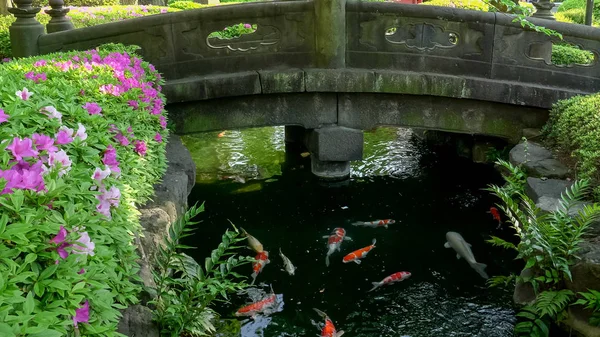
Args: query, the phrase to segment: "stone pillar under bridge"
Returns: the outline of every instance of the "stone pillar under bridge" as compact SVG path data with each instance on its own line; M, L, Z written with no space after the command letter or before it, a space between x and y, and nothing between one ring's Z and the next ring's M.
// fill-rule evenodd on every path
M344 180L350 177L350 161L363 159L363 132L360 130L333 125L335 126L326 126L318 129L308 130L305 138L307 147L311 153L311 170L313 174L319 178L327 180Z

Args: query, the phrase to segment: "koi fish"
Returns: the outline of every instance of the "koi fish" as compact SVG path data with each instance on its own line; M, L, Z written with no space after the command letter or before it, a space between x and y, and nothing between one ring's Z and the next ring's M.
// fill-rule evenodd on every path
M269 313L276 304L276 296L273 292L271 295L266 298L262 300L245 306L239 309L235 314L236 317L243 316L249 316L253 319L255 319L256 315L260 313L265 313L265 314Z
M490 213L492 216L494 220L498 221L499 227L502 223L502 222L500 214L497 208L495 207L490 207L490 210L486 213Z
M326 257L326 266L329 266L329 256L335 252L336 250L340 251L341 243L345 240L350 240L352 238L346 237L346 233L345 229L337 227L333 230L329 236L325 236L322 238L328 238L328 251Z
M321 331L321 337L341 337L344 333L344 331L340 330L341 331L337 331L333 323L329 317L323 312L315 308L313 308L321 317L325 319L325 324Z
M268 258L269 255L267 251L262 251L257 254L255 258L257 261L253 263L252 268L253 266L253 272L251 276L253 279L252 283L253 285L259 273L263 270L264 266L271 262Z
M390 224L394 224L396 220L390 219L386 219L382 220L376 220L368 222L366 222L358 221L351 224L354 226L361 226L377 228L378 227L383 227L388 228L389 223Z
M476 261L472 252L470 248L472 246L465 241L463 237L459 233L453 232L447 232L446 235L447 242L444 245L445 248L452 248L456 251L457 255L456 254L457 259L464 258L471 267L480 274L483 278L488 279L488 276L485 271L486 265Z
M281 250L281 248L279 248L281 258L283 259L285 269L288 273L290 275L294 275L295 273L296 267L292 264L291 260L284 255Z
M251 249L252 249L258 253L263 252L263 246L256 238L249 234L242 228L240 226L240 228L244 234L247 238L248 239L248 243Z
M373 287L369 292L374 290L378 288L383 285L387 285L402 281L407 279L413 275L409 272L403 271L402 272L398 272L391 275L385 278L380 282L372 282Z
M375 248L376 239L373 239L372 243L373 244L355 251L351 253L346 255L343 259L343 263L354 262L360 265L362 258L366 257L369 252L374 248Z
M226 131L224 131L220 133L216 136L219 138L223 137L224 136L225 136Z

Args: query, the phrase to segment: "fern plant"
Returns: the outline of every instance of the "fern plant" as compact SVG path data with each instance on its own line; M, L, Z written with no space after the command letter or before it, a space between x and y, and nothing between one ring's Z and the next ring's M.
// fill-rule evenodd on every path
M577 253L584 233L600 214L600 207L596 204L580 207L580 203L589 190L589 182L585 180L577 181L561 195L558 210L544 214L524 192L526 177L521 169L499 159L498 163L509 173L504 176L506 183L503 187L492 185L487 189L500 198L502 203L497 206L506 214L511 227L519 239L518 245L493 236L487 241L493 245L517 251L517 259L526 260L525 269L530 269L533 276L522 277L513 275L492 277L488 282L489 286L507 285L512 281L531 283L536 294L536 301L531 305L525 306L518 315L521 319L514 329L519 336L548 337L549 323L564 320L567 306L574 300L574 292L564 289L565 281L573 279L569 268L577 262ZM572 214L575 206L579 207L577 214Z
M585 307L585 309L592 311L592 315L590 318L590 324L596 326L600 326L600 291L592 290L591 289L587 292L580 292L579 294L582 298L578 299L574 304L577 305L581 305Z
M233 231L227 230L222 237L222 241L219 245L204 262L204 267L200 266L193 258L179 251L192 248L178 243L181 239L191 235L194 230L188 227L197 223L191 220L205 209L201 206L194 205L175 223L170 228L164 247L160 246L156 258L156 267L153 273L154 280L157 286L155 290L156 298L149 303L155 305L154 319L157 323L163 336L177 337L184 333L194 336L200 336L215 332L215 328L212 323L217 315L209 306L215 301L228 301L228 294L245 288L249 285L244 281L242 276L233 271L236 267L251 262L251 258L236 256L236 250L242 247L238 243L244 239L233 224Z

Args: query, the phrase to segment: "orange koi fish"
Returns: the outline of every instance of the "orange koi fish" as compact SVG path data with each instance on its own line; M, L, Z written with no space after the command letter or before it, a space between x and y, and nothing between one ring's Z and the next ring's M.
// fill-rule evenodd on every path
M216 136L219 138L223 137L224 136L225 136L226 131L224 131L220 133Z
M354 226L361 226L377 228L378 227L383 227L388 228L389 223L390 224L394 224L396 220L390 219L386 219L382 220L377 220L365 222L361 221L358 221L351 224Z
M340 330L341 331L337 331L333 323L329 317L323 312L315 308L313 308L319 315L325 319L325 324L321 331L321 337L341 337L344 333L344 331Z
M490 211L486 213L491 213L492 216L494 220L498 221L499 224L503 223L502 222L499 211L498 210L496 207L490 207Z
M351 253L346 255L343 259L343 263L354 262L360 265L362 258L366 257L369 252L374 248L375 248L376 239L373 239L372 243L373 244L355 251Z
M402 271L403 272L398 272L391 275L385 278L380 282L372 282L373 286L374 286L369 292L374 290L383 285L387 285L402 281L411 277L411 273L410 272Z
M336 250L340 251L341 243L345 240L350 240L352 239L346 236L346 232L344 228L335 228L329 236L325 236L322 238L328 238L328 244L327 242L328 251L326 257L326 266L329 266L329 256L335 252Z
M266 314L270 313L272 309L276 306L276 296L273 292L271 295L266 298L262 300L245 306L239 309L235 314L236 317L243 316L249 316L253 319L255 319L256 315L260 313L264 313Z
M253 263L252 268L253 266L253 272L251 276L253 279L252 283L253 285L258 275L263 269L266 264L270 263L270 260L268 259L269 255L267 251L262 251L257 254L255 258L257 261Z

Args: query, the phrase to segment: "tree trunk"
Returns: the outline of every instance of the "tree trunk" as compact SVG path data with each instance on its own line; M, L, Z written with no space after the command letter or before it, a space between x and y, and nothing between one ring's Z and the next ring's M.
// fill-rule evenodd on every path
M166 0L140 0L138 1L139 5L149 5L162 6L166 6L167 2Z

